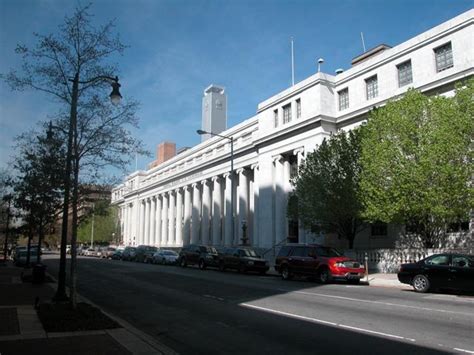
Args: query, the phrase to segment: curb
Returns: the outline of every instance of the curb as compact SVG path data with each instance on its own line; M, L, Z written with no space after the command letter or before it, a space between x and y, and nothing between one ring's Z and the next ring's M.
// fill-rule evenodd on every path
M81 300L90 304L100 310L107 316L119 324L122 328L91 331L59 333L54 334L64 334L70 336L74 333L78 335L88 335L92 332L96 332L96 334L108 334L124 347L133 353L145 353L150 354L154 353L168 355L176 355L178 353L165 345L157 342L154 338L135 327L126 321L118 317L107 312L101 307L87 298L77 293L78 300ZM57 280L51 274L47 273L51 278L57 285ZM48 284L48 286L54 289L53 284ZM50 335L52 333L47 333L49 337L55 337ZM68 293L70 288L66 286Z

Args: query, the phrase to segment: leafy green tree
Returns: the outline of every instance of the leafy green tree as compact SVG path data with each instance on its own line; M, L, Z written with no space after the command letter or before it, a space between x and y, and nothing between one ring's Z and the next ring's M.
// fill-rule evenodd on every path
M38 234L38 245L37 262L39 262L40 255L39 251L48 226L55 222L58 212L61 207L62 189L64 178L63 169L65 156L64 141L54 136L51 126L44 127L46 132L37 136L31 131L17 138L18 143L18 155L13 165L17 173L14 185L14 204L22 213L28 233L28 246L34 235Z
M359 175L360 175L359 157L361 134L361 128L346 133L342 132L332 135L330 139L324 139L320 147L308 155L298 174L292 181L295 188L293 195L289 200L288 211L289 217L300 220L306 229L318 229L326 233L337 233L340 238L346 238L352 250L356 234L365 227L360 216L362 209L358 196Z
M100 205L91 212L88 217L79 224L78 233L78 241L81 243L88 244L91 242L92 224L94 229L94 243L102 244L115 242L114 240L114 234L117 234L118 216L116 206L111 206L108 202L106 206L101 207Z
M439 96L428 97L415 90L409 90L403 98L388 103L385 107L375 110L371 113L362 138L360 195L364 206L363 216L370 221L379 221L406 224L417 236L421 237L425 247L436 247L442 242L449 224L467 220L470 210L474 208L472 179L473 171L474 105L474 81L470 80L462 87L457 88L455 97L451 98Z

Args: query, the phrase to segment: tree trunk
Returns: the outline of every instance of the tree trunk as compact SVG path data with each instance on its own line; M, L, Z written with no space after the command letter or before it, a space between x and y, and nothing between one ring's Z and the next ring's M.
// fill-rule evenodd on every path
M31 242L33 235L33 233L31 227L29 229L28 239L27 248L27 253L26 266L29 266L30 264L30 260L31 246Z
M78 208L79 186L78 182L79 168L79 161L76 153L74 157L73 168L73 184L72 188L73 192L72 199L72 224L71 247L71 255L70 278L70 304L73 309L75 309L77 305L77 245L78 213ZM78 147L76 145L77 130L74 126L75 137L74 142L74 147ZM77 152L77 149L74 150Z
M38 239L37 254L37 258L36 263L39 264L40 264L41 257L40 259L41 250L41 247L42 241L44 238L44 228L43 221L40 221L39 227L38 230Z

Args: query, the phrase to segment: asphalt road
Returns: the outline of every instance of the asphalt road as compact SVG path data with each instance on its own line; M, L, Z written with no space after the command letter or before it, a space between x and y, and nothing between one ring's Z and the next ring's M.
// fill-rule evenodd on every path
M185 268L86 258L79 258L78 263L78 292L108 311L123 319L181 354L359 354L417 354L474 353L474 297L442 294L419 294L405 290L340 284L322 285L309 281L284 281L274 276L243 275L232 272L222 273L216 270L202 271L192 267ZM52 276L57 275L58 260L56 255L44 259Z

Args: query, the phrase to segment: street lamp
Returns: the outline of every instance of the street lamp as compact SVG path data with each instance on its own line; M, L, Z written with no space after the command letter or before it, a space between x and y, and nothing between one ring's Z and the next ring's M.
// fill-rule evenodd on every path
M77 109L79 94L79 84L89 84L103 81L110 83L112 87L110 98L113 104L117 105L120 101L122 97L119 91L120 85L118 82L118 77L113 77L101 75L85 81L79 81L79 72L76 72L74 78L68 80L72 83L70 114L70 119L69 123L66 162L66 166L64 178L64 196L62 222L60 257L57 292L53 298L57 301L63 301L67 300L66 289L66 256L67 234L68 225L69 205L71 182L71 177L73 154L73 145L74 135L77 125Z
M232 242L233 244L235 240L234 236L235 232L234 223L234 166L233 141L233 137L219 134L202 130L200 130L200 129L196 131L199 135L208 134L212 136L216 136L227 139L230 141L231 152L230 153L230 160L231 166L230 170L231 184L231 212L230 210L231 217L231 221L232 233L231 231L232 238Z

